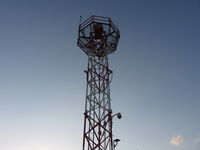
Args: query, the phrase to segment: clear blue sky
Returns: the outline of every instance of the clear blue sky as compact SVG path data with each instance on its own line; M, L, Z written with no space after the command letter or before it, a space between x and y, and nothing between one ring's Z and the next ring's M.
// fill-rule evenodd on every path
M171 150L200 150L200 29L200 0L194 0L69 0L0 0L0 7L0 150L82 150L83 117L85 96L85 76L84 72L87 62L87 56L76 46L78 25L80 15L85 19L91 15L99 15L111 17L122 33L117 52L109 56L110 67L114 72L114 78L111 85L112 108L114 112L122 112L123 119L114 121L114 135L121 140L116 150Z

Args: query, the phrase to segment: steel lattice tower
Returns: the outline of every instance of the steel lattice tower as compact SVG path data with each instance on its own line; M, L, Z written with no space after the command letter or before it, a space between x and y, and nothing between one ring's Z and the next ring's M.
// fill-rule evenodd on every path
M115 146L114 142L118 142L120 140L113 140L112 125L112 120L114 115L112 115L111 103L110 92L110 83L112 79L112 72L109 68L108 61L108 54L116 51L120 35L119 31L110 18L97 16L92 16L80 24L79 23L78 38L78 45L88 56L88 67L85 72L87 77L86 96L85 106L84 121L83 146L83 150L113 150ZM121 113L116 114L118 118L121 118Z

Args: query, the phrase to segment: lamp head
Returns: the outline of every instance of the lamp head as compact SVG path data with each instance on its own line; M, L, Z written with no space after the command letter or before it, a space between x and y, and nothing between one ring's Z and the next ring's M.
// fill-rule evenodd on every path
M121 139L115 139L114 142L114 148L115 148L120 140Z
M118 119L121 119L122 117L121 113L118 113L117 116Z
M119 142L121 140L119 139L115 139L114 142Z

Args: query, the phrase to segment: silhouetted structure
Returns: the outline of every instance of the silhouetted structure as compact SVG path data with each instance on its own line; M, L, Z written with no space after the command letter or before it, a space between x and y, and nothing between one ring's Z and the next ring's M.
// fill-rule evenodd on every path
M79 24L78 37L78 45L88 56L88 67L85 72L87 76L86 98L85 105L84 122L83 145L83 150L113 150L119 140L120 139L113 140L112 125L112 120L115 115L120 119L121 118L121 114L112 115L111 103L110 92L110 83L112 79L112 72L109 68L108 61L108 54L112 53L116 51L120 35L119 31L110 18L97 16L92 16Z

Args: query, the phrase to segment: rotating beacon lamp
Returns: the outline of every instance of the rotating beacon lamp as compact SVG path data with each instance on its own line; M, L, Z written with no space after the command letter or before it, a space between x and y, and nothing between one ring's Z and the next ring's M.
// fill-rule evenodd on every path
M117 48L118 42L120 37L120 33L116 26L115 26L110 18L97 16L92 16L83 22L80 22L78 32L78 46L87 54L88 58L88 67L85 72L87 77L86 96L85 107L84 120L83 143L83 150L114 150L116 143L120 140L118 139L113 140L112 125L112 121L114 116L120 119L123 116L119 113L112 115L111 103L110 92L110 84L112 76L112 72L109 68L108 61L108 54L115 52Z

